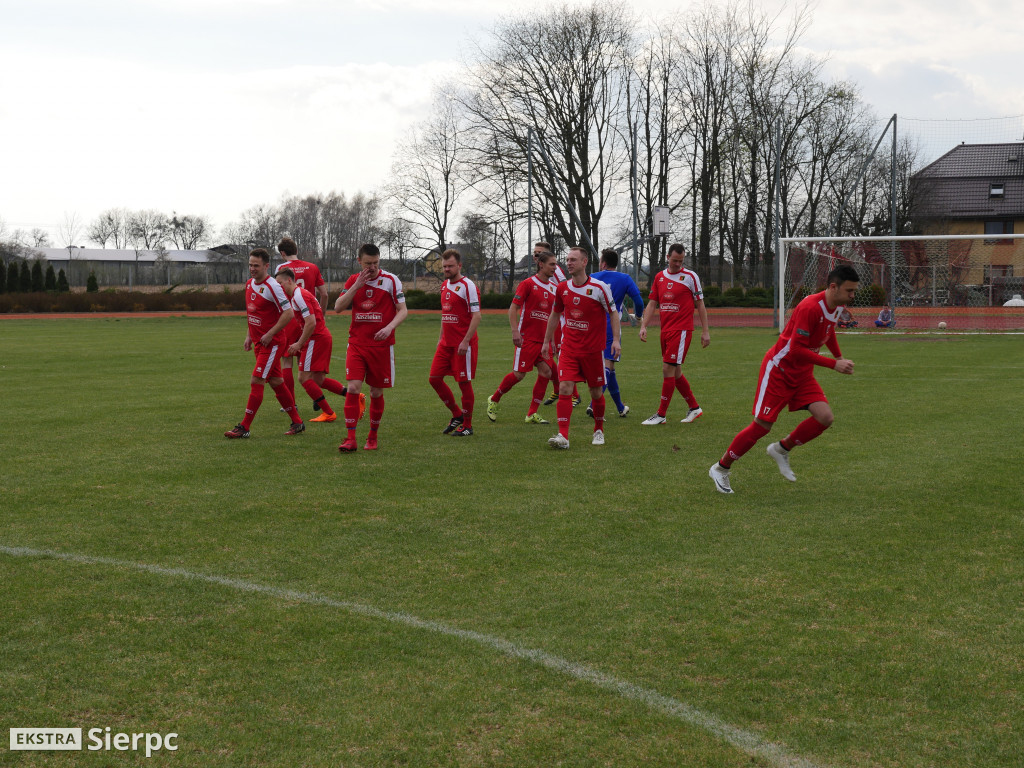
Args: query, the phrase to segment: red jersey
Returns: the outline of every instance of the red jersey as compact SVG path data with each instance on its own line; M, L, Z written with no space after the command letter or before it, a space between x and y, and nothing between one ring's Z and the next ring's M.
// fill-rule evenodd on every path
M765 358L772 360L775 366L792 381L812 376L814 364L835 369L836 360L819 355L820 346L825 345L837 359L841 354L834 330L841 311L840 306L829 313L825 299L825 291L806 297L798 304L775 345L766 353Z
M477 286L465 276L454 282L448 280L441 287L441 311L442 327L439 346L458 347L467 334L473 313L480 313L480 300Z
M296 284L314 294L317 287L325 284L318 267L314 264L303 260L294 259L285 262L278 266L275 271L275 275L282 269L286 267L291 269L295 275L295 280Z
M310 338L314 336L322 336L329 335L329 331L326 325L322 309L319 303L313 294L305 288L297 287L290 299L296 314L292 324L298 327L298 333L291 338L296 340L300 337L305 324L305 318L311 315L314 316L316 324L313 333Z
M606 325L608 316L615 310L614 300L609 286L588 276L587 282L578 287L570 280L558 284L554 307L554 311L562 313L563 318L561 347L563 352L579 354L604 350L606 343Z
M671 273L667 270L660 271L654 278L649 295L649 300L657 303L660 315L660 322L662 330L676 332L694 330L694 311L697 300L703 300L701 284L697 274L684 268L677 273Z
M524 339L542 343L544 338L548 320L553 307L557 284L550 280L546 282L535 275L519 283L517 287L512 302L521 308L520 319L518 325L518 329Z
M292 308L290 301L275 278L269 276L263 281L258 283L250 278L245 285L246 308L250 339L255 343L277 323L283 313ZM284 344L287 336L283 328L273 339L273 344Z
M406 303L402 284L398 277L381 269L378 276L364 285L359 295L355 297L351 305L352 317L349 333L349 342L362 346L390 346L395 344L395 336L393 331L384 341L375 341L374 335L394 320L399 304ZM358 278L358 274L353 274L347 280L342 293L346 293L354 284Z

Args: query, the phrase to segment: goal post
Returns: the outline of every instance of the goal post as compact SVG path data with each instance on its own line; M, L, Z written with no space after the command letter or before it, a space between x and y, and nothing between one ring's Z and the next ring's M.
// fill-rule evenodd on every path
M1024 329L1024 308L1014 306L1013 296L1024 295L1024 234L972 234L886 237L781 238L778 265L778 327L783 328L790 313L802 297L824 289L827 275L839 263L853 266L860 276L860 285L850 311L859 329L873 328L882 308L891 308L897 330L935 329L941 321L948 330L991 331Z

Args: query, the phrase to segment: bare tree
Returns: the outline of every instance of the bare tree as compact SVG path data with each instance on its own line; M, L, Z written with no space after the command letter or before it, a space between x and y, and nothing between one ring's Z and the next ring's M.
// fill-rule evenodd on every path
M168 218L163 214L153 209L147 209L130 212L128 219L129 223L128 230L131 245L136 249L151 250L163 247L168 239Z
M625 164L626 148L618 128L625 102L626 55L632 44L633 18L624 4L596 1L587 7L557 6L540 15L514 18L499 23L488 42L478 47L469 75L471 90L463 102L472 120L473 128L497 136L500 145L517 148L513 161L525 168L531 127L535 129L550 158L551 166L542 165L536 177L539 191L547 202L558 232L570 243L581 242L584 234L599 248L601 219ZM583 232L562 202L560 188L565 190L569 205L579 216Z
M402 217L415 227L428 233L427 245L443 250L447 246L452 213L467 186L463 173L463 163L465 159L464 124L453 101L443 89L437 93L431 119L411 131L409 137L399 145L392 169L392 179L387 188L387 194Z
M62 243L62 247L66 248L76 245L82 231L82 224L80 219L76 213L69 213L65 212L64 216L57 228L58 238Z
M105 249L109 241L115 249L126 248L130 241L129 226L129 212L123 208L114 208L103 212L90 224L87 230L87 237Z
M207 241L212 232L212 228L209 218L204 216L183 215L179 216L174 212L167 223L167 236L173 244L182 250L194 250L201 244Z

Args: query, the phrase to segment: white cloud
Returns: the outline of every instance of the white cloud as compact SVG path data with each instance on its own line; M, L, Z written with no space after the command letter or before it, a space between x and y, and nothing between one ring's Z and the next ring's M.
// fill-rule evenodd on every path
M251 204L276 201L285 188L296 194L318 191L369 191L386 180L395 141L427 110L432 83L450 73L454 65L440 61L411 68L380 63L331 66L296 66L232 73L199 73L125 65L120 61L82 57L53 57L30 78L12 78L0 84L0 140L5 147L38 147L33 153L6 155L0 162L6 182L0 190L0 211L10 223L34 217L40 209L55 217L72 210L87 220L106 207L123 206L212 215L220 227ZM0 54L0 66L5 72L16 66L18 53Z

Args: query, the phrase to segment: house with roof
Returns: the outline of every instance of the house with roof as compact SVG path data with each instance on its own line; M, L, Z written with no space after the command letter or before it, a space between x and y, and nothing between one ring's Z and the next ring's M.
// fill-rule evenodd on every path
M972 254L961 254L965 261L979 265L964 276L962 282L993 289L997 295L1017 287L1024 278L1024 241L999 239L998 234L1024 234L1024 142L993 144L960 144L916 173L911 179L911 216L917 230L925 235L993 234L993 239L971 244Z

